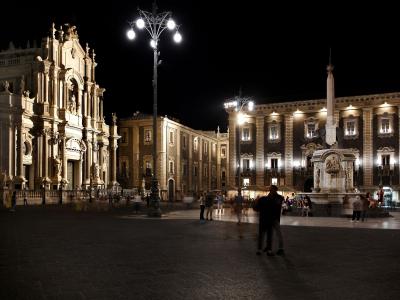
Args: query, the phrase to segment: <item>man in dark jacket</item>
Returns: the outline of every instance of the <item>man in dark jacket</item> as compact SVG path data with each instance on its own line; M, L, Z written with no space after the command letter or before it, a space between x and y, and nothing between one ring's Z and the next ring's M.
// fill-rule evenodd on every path
M259 212L259 225L258 248L257 255L260 255L265 234L267 234L267 245L264 251L266 251L268 256L273 256L274 254L272 250L273 232L276 231L278 238L279 248L276 255L284 255L283 244L283 239L280 228L280 219L282 203L285 198L277 193L278 189L276 185L270 185L270 193L266 196L259 198L254 207L255 210Z

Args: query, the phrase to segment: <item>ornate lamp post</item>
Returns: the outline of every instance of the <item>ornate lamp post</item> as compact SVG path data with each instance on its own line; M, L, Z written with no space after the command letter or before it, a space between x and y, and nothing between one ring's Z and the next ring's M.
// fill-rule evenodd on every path
M157 68L161 61L157 60L160 54L158 47L160 36L165 29L172 30L176 30L173 38L176 43L181 43L182 37L178 30L178 27L171 17L173 13L167 12L157 13L157 6L154 1L151 12L145 11L138 9L139 15L138 19L129 23L131 27L127 33L127 37L132 41L136 36L134 28L141 30L145 29L149 34L151 38L150 45L153 49L153 56L154 60L153 67L153 146L152 150L153 162L153 171L150 200L150 205L148 215L154 217L161 217L160 202L158 183L156 172L157 160Z

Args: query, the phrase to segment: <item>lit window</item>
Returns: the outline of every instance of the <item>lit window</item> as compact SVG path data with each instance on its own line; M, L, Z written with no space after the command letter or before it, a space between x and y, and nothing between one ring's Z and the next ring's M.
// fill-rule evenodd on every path
M205 141L203 145L204 149L204 153L207 153L208 151L208 143L206 142Z
M243 186L247 187L248 186L250 185L250 179L248 178L244 178L243 181Z
M183 139L182 143L183 145L183 149L186 149L187 145L187 142L186 137L187 136L183 135Z
M226 147L224 146L222 147L221 148L221 158L226 158Z
M242 141L250 141L250 128L246 127L242 129Z
M315 133L316 129L315 123L311 123L307 124L307 138L313 138L315 137Z
M274 124L270 125L270 132L269 136L270 140L275 140L279 139L278 129L278 125L277 124Z
M276 178L271 178L271 184L273 185L277 185L278 183L278 179Z
M390 119L388 118L382 118L381 121L381 133L389 133L391 132L390 125Z
M382 166L389 166L390 164L390 155L382 155L381 158Z
M150 129L146 129L144 133L144 134L145 143L147 143L151 142L151 138L152 134L150 133L152 133Z
M250 171L250 159L243 159L243 171Z
M356 135L356 124L355 120L349 120L344 124L346 124L345 129L345 135L349 136L353 136Z
M276 158L271 158L270 163L271 161L271 169L278 169L278 159Z

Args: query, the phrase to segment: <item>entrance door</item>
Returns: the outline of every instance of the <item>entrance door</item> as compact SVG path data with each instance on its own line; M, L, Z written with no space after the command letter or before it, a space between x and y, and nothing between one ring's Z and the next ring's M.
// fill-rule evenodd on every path
M304 192L312 192L313 184L313 177L310 177L306 179L304 185Z
M75 186L74 177L75 172L74 171L74 162L72 161L68 161L67 164L67 179L69 183L68 184L67 189L71 190Z
M168 182L168 197L169 201L173 201L174 199L174 182L171 178Z

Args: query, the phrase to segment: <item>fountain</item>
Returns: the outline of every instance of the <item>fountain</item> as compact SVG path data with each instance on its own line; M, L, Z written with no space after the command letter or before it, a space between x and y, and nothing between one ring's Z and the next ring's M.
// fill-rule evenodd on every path
M327 148L322 150L318 150L313 153L312 161L314 166L314 187L312 193L303 193L311 198L313 205L314 215L340 216L346 214L350 214L352 209L352 202L359 193L356 193L353 181L353 168L356 158L352 149L340 149L338 145L337 136L337 125L334 119L334 88L333 67L330 62L327 68L328 73L327 84L327 119L325 129L325 141Z

